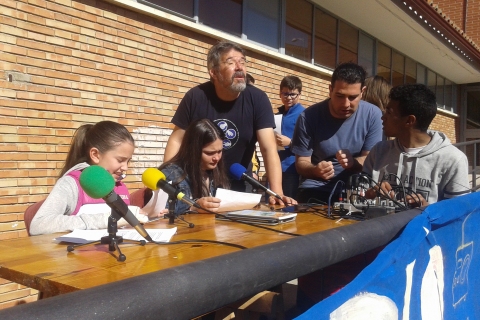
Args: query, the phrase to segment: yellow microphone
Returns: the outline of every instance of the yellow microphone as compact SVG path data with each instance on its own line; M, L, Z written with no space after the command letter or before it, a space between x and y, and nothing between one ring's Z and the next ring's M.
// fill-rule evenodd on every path
M155 168L147 168L142 175L142 181L144 185L150 189L154 190L161 189L171 197L177 198L179 200L191 206L201 209L201 207L194 201L186 197L184 193L179 191L173 186L167 182L165 174L161 171Z

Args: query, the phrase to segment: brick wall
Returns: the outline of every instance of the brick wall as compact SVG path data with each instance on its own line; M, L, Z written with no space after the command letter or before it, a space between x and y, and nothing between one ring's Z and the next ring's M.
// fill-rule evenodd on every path
M465 32L476 44L480 44L480 0L469 0L467 9L466 26Z
M480 44L480 0L432 0L442 11L445 14L459 27L464 31L466 35L472 39L476 44Z
M456 129L459 125L459 118L451 114L438 110L436 116L428 129L441 131L445 133L452 143L456 143L457 141L458 134Z
M145 168L159 165L162 161L164 148L172 127L170 120L180 100L188 89L209 79L206 67L206 52L217 40L156 19L152 17L120 8L106 2L90 0L73 1L67 0L48 1L42 0L2 0L0 6L0 240L27 236L22 214L29 205L46 197L53 186L66 155L74 130L84 123L92 123L104 120L117 120L128 128L134 135L137 147L126 182L131 190L142 187L141 174ZM274 107L279 106L278 85L285 75L294 74L302 78L304 84L303 101L308 105L325 98L328 86L326 78L316 73L254 53L249 53L249 72L255 77L257 86L266 91ZM36 291L0 279L0 309L34 299Z
M442 11L445 14L459 27L463 30L464 26L465 18L464 14L465 14L465 0L435 0L434 3L438 5L438 6ZM470 6L470 0L468 6Z
M126 183L132 191L142 187L141 174L145 168L159 165L163 160L164 147L172 128L170 121L180 100L188 89L209 79L206 69L206 53L216 39L191 31L144 14L133 12L99 0L1 0L0 6L0 240L27 236L22 214L28 206L46 197L53 186L64 161L73 132L82 124L108 120L113 120L123 124L133 133L137 146ZM329 79L319 73L254 52L248 52L249 64L248 71L256 78L256 86L265 91L275 109L280 105L278 85L284 76L294 74L303 80L302 103L307 106L326 98ZM34 300L37 291L0 279L0 308ZM439 128L444 125L442 116L437 118ZM445 125L451 125L452 121L447 119Z

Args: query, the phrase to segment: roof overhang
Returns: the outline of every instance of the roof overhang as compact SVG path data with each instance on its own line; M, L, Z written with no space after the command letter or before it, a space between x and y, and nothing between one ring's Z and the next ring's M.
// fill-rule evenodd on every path
M324 9L364 31L389 46L422 64L448 79L458 84L480 82L480 52L459 33L424 0L316 0L312 0Z

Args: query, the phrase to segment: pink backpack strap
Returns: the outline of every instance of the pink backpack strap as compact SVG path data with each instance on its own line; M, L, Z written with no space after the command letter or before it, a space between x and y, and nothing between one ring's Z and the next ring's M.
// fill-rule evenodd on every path
M130 205L130 195L128 189L125 184L121 181L117 181L115 185L114 191L116 192L127 205Z
M80 176L82 171L80 170L75 170L68 173L67 174L67 175L73 177L77 185L78 191L78 197L77 204L75 210L70 214L72 215L76 215L79 211L82 205L87 204L104 203L104 199L94 199L90 197L85 193L80 184L79 179Z
M78 199L77 204L75 209L71 215L76 215L80 209L82 205L87 204L91 204L102 203L106 202L102 199L94 199L90 197L85 193L80 184L79 180L82 170L75 170L68 173L67 175L73 177L77 185L78 189ZM130 195L128 189L125 184L121 181L117 181L115 184L114 190L127 205L130 205Z

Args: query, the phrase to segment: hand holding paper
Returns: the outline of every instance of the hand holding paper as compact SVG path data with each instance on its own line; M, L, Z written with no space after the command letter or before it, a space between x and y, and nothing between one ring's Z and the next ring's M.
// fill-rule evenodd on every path
M148 202L142 209L143 211L147 213L148 217L153 220L164 214L168 212L168 209L165 209L168 198L168 194L166 194L163 190L159 189L155 190L153 190L153 192L152 196Z
M218 209L218 212L234 211L237 210L251 209L257 205L260 202L262 194L258 194L239 192L218 188L216 192L216 198L221 199L220 206Z
M204 209L206 209L213 212L218 212L218 211L221 206L221 202L222 200L216 197L203 197L197 200L196 199L197 204ZM200 209L197 210L200 212L205 212Z

